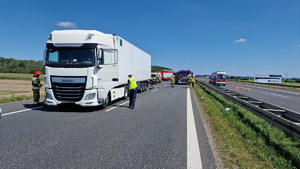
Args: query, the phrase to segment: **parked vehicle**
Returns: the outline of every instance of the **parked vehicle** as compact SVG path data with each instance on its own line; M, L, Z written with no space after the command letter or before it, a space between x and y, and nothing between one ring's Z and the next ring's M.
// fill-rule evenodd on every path
M173 71L167 70L162 70L164 71L158 73L161 73L162 77L162 80L166 81L170 80L172 75L173 75Z
M156 84L160 82L159 81L158 74L156 73L151 73L151 80L152 84Z
M192 76L193 74L194 73L190 71L192 70L179 70L177 73L177 77L175 77L175 82L176 84L181 83L185 83L186 85L187 81L187 77L190 75Z
M47 105L54 105L52 106L67 104L85 106L97 106L102 105L105 109L110 102L119 98L128 98L128 89L126 89L128 81L128 74L132 73L137 82L139 93L147 90L148 84L151 77L151 56L115 34L105 34L101 32L93 30L62 30L52 32L49 37L46 46L47 48L44 53L44 58L45 72L44 81L46 89L46 99Z
M225 86L227 82L227 77L226 72L222 71L216 71L218 72L213 72L210 77L209 83L212 84L217 85L221 85Z

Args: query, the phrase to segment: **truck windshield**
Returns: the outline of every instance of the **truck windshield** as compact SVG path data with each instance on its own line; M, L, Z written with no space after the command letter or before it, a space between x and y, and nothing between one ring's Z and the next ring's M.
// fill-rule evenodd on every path
M47 51L46 60L46 66L53 67L91 67L95 65L95 49L84 49L80 48L82 49L67 49L51 50Z
M152 73L151 78L156 78L156 76L157 75L153 74Z
M226 75L224 74L218 74L217 77L219 79L226 79Z
M178 72L178 75L182 77L187 77L188 75L192 75L192 73L190 72Z

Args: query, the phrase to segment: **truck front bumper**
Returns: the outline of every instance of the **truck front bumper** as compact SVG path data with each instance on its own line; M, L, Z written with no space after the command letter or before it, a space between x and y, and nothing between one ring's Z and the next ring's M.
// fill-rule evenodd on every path
M92 107L101 105L102 103L99 104L98 102L97 95L97 90L95 89L89 90L85 90L84 94L81 100L76 102L77 101L60 101L56 100L54 96L53 91L52 89L46 89L46 104L49 106L55 106L65 104L72 104L79 105L83 107ZM94 97L91 97L87 98L88 94L90 96L89 94L93 95L94 92Z

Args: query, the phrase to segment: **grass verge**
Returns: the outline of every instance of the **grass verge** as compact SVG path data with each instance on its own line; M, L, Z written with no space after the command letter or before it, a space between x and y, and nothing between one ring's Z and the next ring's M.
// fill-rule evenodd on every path
M27 95L23 95L15 96L17 95L12 95L8 97L0 98L0 104L7 103L15 102L18 101L33 100L33 98L32 94L25 94ZM40 98L45 98L45 93L42 93L40 96Z
M300 168L300 140L283 132L283 131L238 105L232 102L201 84L197 82L197 85L194 89L201 106L209 124L221 158L226 168L286 168L284 169ZM230 108L227 112L226 108Z

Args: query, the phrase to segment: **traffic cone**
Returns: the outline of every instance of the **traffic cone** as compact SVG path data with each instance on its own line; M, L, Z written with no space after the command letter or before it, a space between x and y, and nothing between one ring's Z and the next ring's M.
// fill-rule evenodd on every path
M232 86L233 87L234 87L233 83Z
M242 84L240 89L242 90L243 89L242 86Z
M227 85L230 87L230 84Z
M247 92L250 92L249 86Z
M236 87L235 91L238 91L238 87Z

